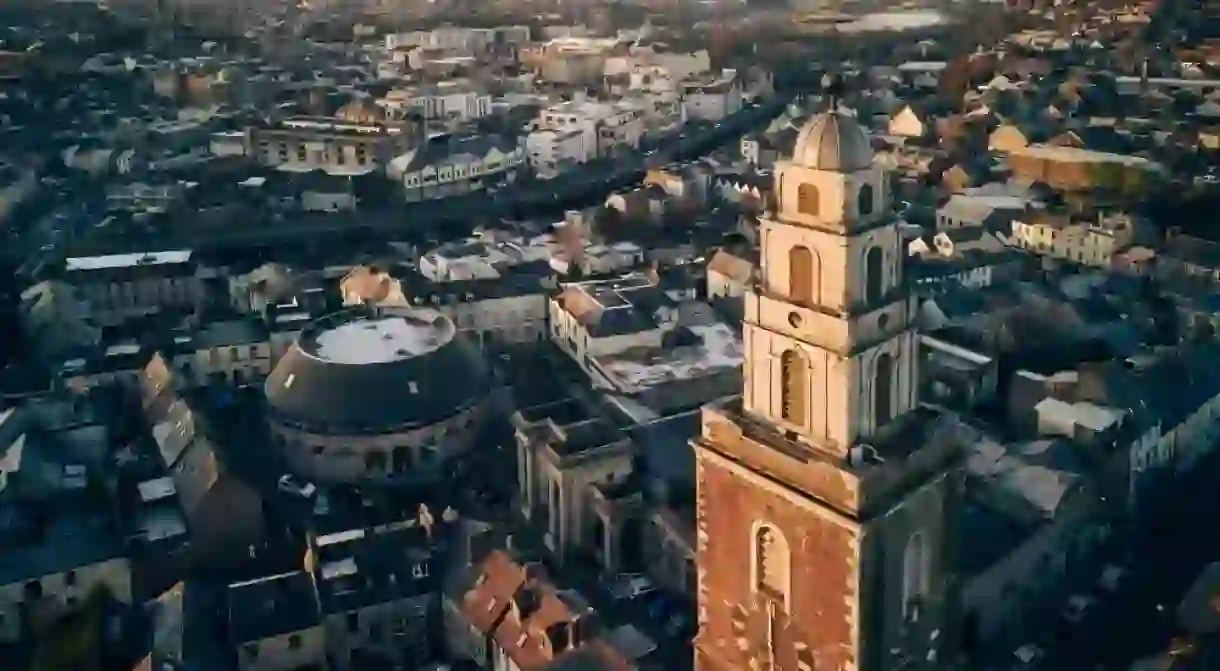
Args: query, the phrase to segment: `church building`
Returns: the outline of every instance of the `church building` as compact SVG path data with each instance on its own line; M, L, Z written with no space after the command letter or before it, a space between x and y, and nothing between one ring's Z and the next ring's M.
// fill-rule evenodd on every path
M791 159L777 162L775 176L776 212L761 223L761 266L746 293L744 325L745 361L743 395L704 407L701 435L693 441L696 455L699 632L696 639L695 668L699 671L868 671L951 668L956 654L953 510L961 496L960 435L955 418L919 403L915 300L903 278L903 241L890 205L888 175L874 163L870 143L854 116L840 109L832 93L829 110L813 118L800 132Z

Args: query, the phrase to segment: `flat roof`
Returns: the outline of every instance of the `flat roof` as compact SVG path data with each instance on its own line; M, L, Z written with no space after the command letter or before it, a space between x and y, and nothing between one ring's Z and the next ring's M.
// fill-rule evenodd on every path
M431 320L426 318L431 310L421 310L419 315L398 315L349 321L317 333L310 354L320 359L342 364L363 364L386 363L415 357L436 350L452 338L454 329L448 320Z
M1145 158L1131 155L1103 152L1073 147L1066 147L1042 145L1029 145L1031 146L1013 150L1010 154L1015 155L1066 162L1087 163L1116 163L1125 165L1151 168L1156 166L1156 163Z
M82 257L75 257L66 259L66 270L70 272L108 269L152 265L184 264L191 260L193 252L189 250L177 250L175 251L149 252Z
M630 351L620 354L598 357L597 362L602 371L612 377L613 381L624 388L641 390L665 382L696 379L728 369L740 369L745 359L744 345L737 332L722 322L705 325L686 327L703 341L699 344L665 349L638 351Z

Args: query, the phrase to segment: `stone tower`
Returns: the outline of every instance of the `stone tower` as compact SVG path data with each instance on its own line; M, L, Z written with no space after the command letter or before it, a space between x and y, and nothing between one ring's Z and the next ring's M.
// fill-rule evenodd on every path
M775 173L776 211L761 226L761 263L753 288L746 293L744 335L746 353L743 396L704 408L702 433L696 440L698 499L699 624L695 663L698 671L833 671L947 668L956 651L951 513L961 493L957 426L952 417L918 404L918 339L912 325L916 304L903 279L903 242L889 206L886 174L873 163L870 144L854 117L840 110L832 93L829 110L812 119L799 134L791 160L780 162Z

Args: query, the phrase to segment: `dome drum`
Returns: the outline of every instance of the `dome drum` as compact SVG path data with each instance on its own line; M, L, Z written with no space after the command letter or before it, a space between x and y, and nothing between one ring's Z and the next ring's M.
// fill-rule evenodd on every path
M479 353L464 340L448 317L427 308L397 307L376 309L359 308L328 315L308 325L267 378L264 388L269 429L295 471L323 481L351 481L383 478L396 479L423 469L466 449L480 429L488 405L490 378Z

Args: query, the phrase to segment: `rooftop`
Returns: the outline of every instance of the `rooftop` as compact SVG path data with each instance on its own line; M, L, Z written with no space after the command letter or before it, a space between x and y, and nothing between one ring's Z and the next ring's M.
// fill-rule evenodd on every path
M188 250L170 251L139 253L107 255L88 257L76 257L66 259L66 270L70 272L133 267L138 266L178 264L188 263L192 257L192 252Z
M645 348L628 350L620 354L603 356L596 359L597 368L610 379L611 383L623 391L640 390L671 381L692 380L729 370L738 370L744 362L745 353L739 333L724 323L714 323L706 325L685 327L698 338L699 343L668 348Z
M317 562L314 574L322 613L346 612L376 604L429 594L437 590L440 566L433 566L434 554L430 539L422 527L416 525L392 531L373 532L360 528L319 536L313 542Z
M319 624L320 616L312 580L308 574L301 570L230 584L228 590L228 621L231 640L236 644L257 641L284 634L306 630Z
M451 322L440 318L439 313L421 309L418 313L350 321L318 332L311 343L305 343L307 353L333 363L350 364L362 364L385 363L422 355L435 350L453 337L455 331Z
M296 344L283 355L263 386L270 410L277 422L339 433L374 433L430 424L451 417L483 399L488 391L485 364L448 318L430 309L396 307L375 309L356 308L332 314L310 324L301 333Z
M54 515L50 520L38 521L34 515L13 506L0 511L0 584L6 585L124 557L124 550L121 536L108 517L70 513Z
M1100 163L1119 164L1132 167L1142 167L1148 169L1155 169L1158 164L1143 157L1122 154L1118 154L1073 147L1042 145L1031 145L1010 151L1010 156L1019 156L1068 163Z

